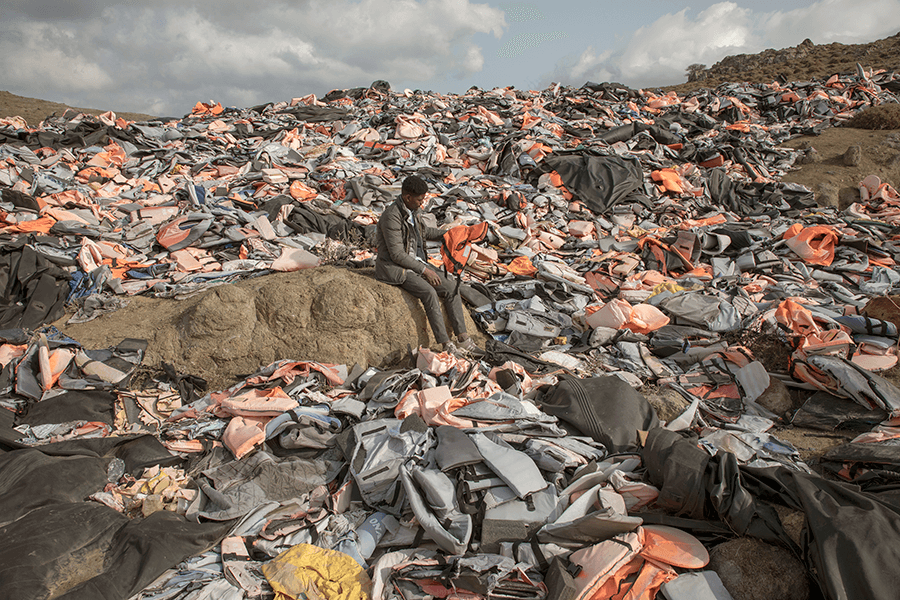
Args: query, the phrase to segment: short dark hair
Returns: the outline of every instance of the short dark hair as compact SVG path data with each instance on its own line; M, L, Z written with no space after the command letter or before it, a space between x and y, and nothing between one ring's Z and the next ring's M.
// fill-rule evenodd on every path
M401 190L402 195L413 195L413 196L427 193L428 189L427 183L420 177L415 175L411 175L404 179Z

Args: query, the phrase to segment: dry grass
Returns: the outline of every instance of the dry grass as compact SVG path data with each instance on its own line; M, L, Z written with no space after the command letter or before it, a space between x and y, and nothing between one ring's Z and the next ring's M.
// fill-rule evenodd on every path
M895 130L900 129L900 104L892 103L869 107L861 111L846 123L846 126L862 129L873 130Z

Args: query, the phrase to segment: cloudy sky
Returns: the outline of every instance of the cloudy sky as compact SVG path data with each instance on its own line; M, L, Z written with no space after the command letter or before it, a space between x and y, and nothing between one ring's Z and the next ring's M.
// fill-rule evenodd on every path
M471 86L542 89L554 81L577 86L587 81L617 81L635 87L667 85L686 81L685 68L692 63L712 64L727 55L797 45L808 37L816 44L869 42L900 32L900 0L740 0L731 2L642 0L567 0L520 2L465 0L269 0L258 3L241 0L154 0L119 2L108 0L3 0L0 6L0 89L21 95L88 107L180 117L198 101L216 100L227 106L247 106L314 93L320 96L333 89L366 86L376 79L386 79L393 87L462 93Z

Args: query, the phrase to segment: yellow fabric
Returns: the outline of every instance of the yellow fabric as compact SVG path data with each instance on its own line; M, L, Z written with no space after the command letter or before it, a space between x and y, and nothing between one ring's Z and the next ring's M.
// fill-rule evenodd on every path
M669 282L661 283L654 287L650 296L651 298L656 295L663 292L668 292L675 293L687 289L683 287L674 282Z
M370 600L372 583L369 577L358 563L348 555L337 551L324 549L308 544L297 544L262 566L262 571L276 593L275 600L298 600L303 597L312 600Z

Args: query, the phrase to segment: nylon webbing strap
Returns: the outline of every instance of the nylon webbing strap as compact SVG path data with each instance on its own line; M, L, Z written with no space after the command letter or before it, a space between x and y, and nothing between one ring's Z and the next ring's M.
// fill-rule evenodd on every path
M536 534L531 537L529 541L532 549L538 562L539 570L544 573L548 570L549 564L546 558L539 545Z

